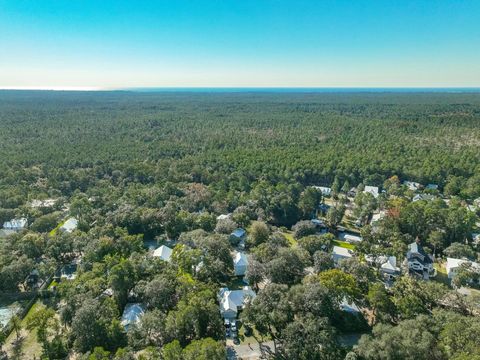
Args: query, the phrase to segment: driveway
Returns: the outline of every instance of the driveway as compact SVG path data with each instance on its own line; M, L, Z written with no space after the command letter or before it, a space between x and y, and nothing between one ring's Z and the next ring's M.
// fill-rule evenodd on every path
M227 359L232 360L246 360L267 359L269 354L273 354L274 348L273 341L269 341L261 343L253 342L249 344L243 344L237 345L233 344L233 341L229 339L227 342Z

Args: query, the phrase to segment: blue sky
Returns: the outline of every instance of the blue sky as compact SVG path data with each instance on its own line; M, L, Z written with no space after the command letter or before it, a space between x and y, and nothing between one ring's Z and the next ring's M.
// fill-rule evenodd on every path
M352 0L348 1L320 0L305 1L301 0L172 0L168 1L118 0L0 0L0 88L112 88L135 87L361 87L480 87L480 1L427 0Z

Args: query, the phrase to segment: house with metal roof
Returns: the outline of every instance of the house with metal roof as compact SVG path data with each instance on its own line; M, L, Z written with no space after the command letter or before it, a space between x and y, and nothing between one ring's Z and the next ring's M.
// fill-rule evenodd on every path
M125 307L124 311L122 315L121 322L122 326L124 326L125 330L128 331L129 327L134 324L138 324L141 320L141 319L145 312L142 305L139 303L127 303Z
M223 318L228 319L233 319L237 318L238 314L245 306L248 302L253 300L256 296L255 292L248 286L246 286L239 290L230 290L227 288L222 288L219 290L218 297L220 309L220 312Z
M352 257L353 257L354 254L352 250L342 247L338 246L334 246L333 248L332 255L333 260L336 265L339 261L344 259L348 259Z
M26 228L28 223L26 218L19 218L17 219L11 219L10 221L4 222L3 227L4 230L20 231L25 228Z
M234 272L235 276L244 276L246 272L248 265L248 259L246 253L236 251L233 259L234 267Z
M369 193L375 197L373 198L377 198L379 195L379 188L374 186L365 186L364 191L364 193Z
M154 250L153 255L155 257L157 257L164 261L165 261L169 262L173 251L172 249L164 245L163 245L158 248Z
M60 230L68 233L72 233L73 231L77 229L78 225L78 220L72 217L71 217L59 228Z

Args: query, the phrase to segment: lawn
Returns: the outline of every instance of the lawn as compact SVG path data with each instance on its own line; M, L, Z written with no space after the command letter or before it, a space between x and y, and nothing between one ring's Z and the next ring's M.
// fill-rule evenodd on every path
M444 265L446 264L442 263L434 263L434 266L436 270L436 275L434 279L435 280L449 286L450 285L450 281L447 274L446 269Z
M54 236L55 234L61 226L64 226L62 225L66 222L64 221L63 221L59 223L54 229L49 232L50 237L51 236Z
M345 248L352 250L355 250L355 245L344 241L336 240L332 243L334 243L334 245Z
M29 359L40 358L42 350L40 345L37 340L36 329L30 331L26 329L26 326L29 318L38 311L44 307L43 303L41 301L37 301L31 308L27 314L22 321L21 339L19 347L15 348L13 344L16 339L15 331L12 331L8 337L5 343L5 349L12 359Z

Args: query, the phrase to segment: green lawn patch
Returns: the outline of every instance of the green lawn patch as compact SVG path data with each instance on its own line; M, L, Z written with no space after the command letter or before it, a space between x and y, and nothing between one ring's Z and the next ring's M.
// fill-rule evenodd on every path
M15 330L11 332L6 341L6 346L5 347L8 353L14 358L23 358L27 359L40 358L42 350L41 346L37 340L36 328L30 331L26 329L27 322L35 313L44 307L44 305L41 301L37 301L30 309L27 314L22 321L22 340L19 348L15 351L12 344L16 338Z
M443 263L434 263L434 267L436 270L436 275L434 279L435 280L444 284L448 286L450 286L450 279L449 279L447 274L446 269Z
M60 227L63 226L66 221L63 221L59 223L54 229L49 232L50 237L51 236L54 236Z
M334 241L334 245L345 248L352 250L355 250L355 245L344 241L336 240Z

